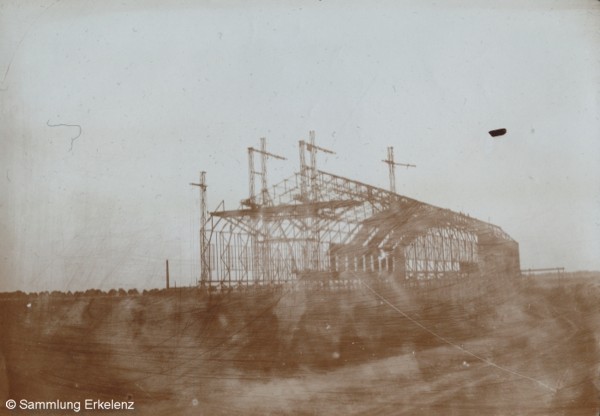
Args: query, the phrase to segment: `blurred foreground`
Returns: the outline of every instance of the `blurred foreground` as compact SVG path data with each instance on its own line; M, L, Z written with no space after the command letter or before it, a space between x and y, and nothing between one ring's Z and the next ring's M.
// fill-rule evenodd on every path
M8 398L34 400L134 400L137 414L160 415L291 414L322 415L326 414L563 415L598 415L600 407L600 272L499 281L474 287L467 282L420 291L374 283L331 291L271 290L209 294L191 288L137 294L87 292L81 295L0 293L0 413L9 411L2 407ZM73 411L40 411L39 414L66 414ZM127 413L123 411L101 411L102 415ZM17 409L10 414L38 414Z

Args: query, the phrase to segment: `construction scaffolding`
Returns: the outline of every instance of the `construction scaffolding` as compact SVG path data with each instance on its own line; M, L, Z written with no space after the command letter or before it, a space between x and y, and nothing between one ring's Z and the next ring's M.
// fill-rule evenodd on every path
M310 132L308 141L299 141L300 171L270 188L267 181L267 158L286 160L266 150L266 139L261 139L261 149L249 148L249 197L241 201L240 208L225 211L223 202L201 222L201 285L227 287L282 284L303 281L321 281L350 278L358 273L384 275L401 281L443 278L449 276L464 276L493 272L511 273L519 270L518 244L498 227L449 210L440 208L376 187L319 170L317 166L317 153L334 153L316 145L314 132ZM201 204L206 205L206 184L203 176L199 185L203 191ZM261 154L261 172L254 169L254 154ZM254 188L256 174L261 176L261 193L257 195ZM393 166L393 150L389 148L387 163ZM394 179L390 175L391 189L394 189Z

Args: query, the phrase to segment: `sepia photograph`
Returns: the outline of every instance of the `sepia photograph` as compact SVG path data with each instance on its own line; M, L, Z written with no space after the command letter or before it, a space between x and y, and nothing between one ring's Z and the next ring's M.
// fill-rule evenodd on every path
M205 415L494 415L499 416L600 415L600 0L348 0L170 0L0 0L0 415Z

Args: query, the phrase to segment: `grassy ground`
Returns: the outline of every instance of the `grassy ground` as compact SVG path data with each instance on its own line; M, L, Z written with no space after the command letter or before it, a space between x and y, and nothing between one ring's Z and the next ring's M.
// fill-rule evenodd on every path
M600 408L600 306L600 273L538 277L517 281L502 282L464 294L464 284L433 290L426 295L398 287L372 285L338 293L310 291L278 292L249 295L232 294L208 298L191 290L124 296L4 296L1 307L0 399L59 400L108 399L136 401L137 414L160 415L366 414L525 415L597 415Z

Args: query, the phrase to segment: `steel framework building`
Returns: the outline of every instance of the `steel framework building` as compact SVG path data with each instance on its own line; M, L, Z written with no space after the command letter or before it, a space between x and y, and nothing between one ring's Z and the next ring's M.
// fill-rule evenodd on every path
M433 206L384 189L322 171L317 169L316 157L318 152L332 152L316 145L314 132L310 132L309 142L300 141L300 171L271 188L267 184L267 158L281 158L266 151L266 141L261 139L261 149L249 148L249 195L236 210L225 210L222 202L214 212L206 213L206 182L203 174L199 184L202 197L202 218L200 235L201 285L233 287L237 286L278 284L306 281L323 281L375 274L403 282L408 282L456 277L518 274L520 270L518 244L499 227L450 210ZM261 155L261 172L254 169L255 154ZM256 176L261 176L261 193L255 193ZM391 170L390 178L392 190L394 186ZM393 158L386 161L393 168Z

